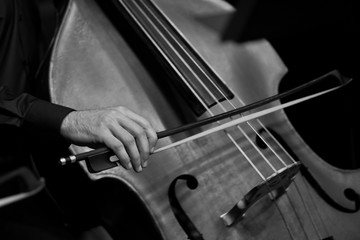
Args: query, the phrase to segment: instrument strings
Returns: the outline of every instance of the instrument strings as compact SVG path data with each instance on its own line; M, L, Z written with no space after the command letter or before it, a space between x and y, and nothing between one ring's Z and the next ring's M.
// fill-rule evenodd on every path
M226 95L212 80L198 65L197 61L193 59L191 55L188 54L186 50L178 41L175 37L170 41L162 33L162 31L159 26L163 28L163 30L169 33L166 35L173 37L173 34L159 20L157 26L151 21L149 21L157 31L159 35L173 53L177 56L193 75L198 82L203 86L211 97L224 112L228 111L225 106L221 103L203 82L200 78L206 77L216 89L223 96L226 101L233 109L237 108ZM270 196L274 199L273 193L267 183L266 178L257 167L256 165L241 146L236 141L234 137L225 129L225 133L236 148L247 161L268 187ZM275 168L275 167L256 145L250 137L240 125L236 125L237 128L241 135L245 137L252 147L275 173L279 173L279 170ZM282 165L283 167L290 168L283 159L269 143L265 139L259 131L247 120L247 124L259 139L261 139L266 146L275 157ZM171 65L191 91L211 116L216 115L207 106L201 97L186 79L183 75L170 60L166 58ZM266 132L278 146L277 147L294 163L296 162L271 133L258 118L256 121ZM316 226L303 198L302 199L298 186L294 180L295 189L300 197L301 202L305 207L306 212L310 219L312 224L320 240L320 233ZM306 237L309 238L306 232L294 205L286 190L285 192L287 197L299 223ZM292 239L296 239L292 231L281 210L281 208L275 200L274 202L279 212ZM189 64L188 60L185 60L182 55L178 52L180 49L188 58L192 60L192 64L204 75L202 77L198 75ZM143 6L147 8L149 13L154 15L150 17L154 20L158 18L154 12L145 5ZM235 98L241 106L245 106L245 103L235 93ZM161 47L157 46L158 50L166 56ZM175 42L177 44L176 48L171 44ZM142 12L147 18L146 13Z
M245 152L240 145L239 145L228 131L225 131L227 136L238 150L245 158L248 162L261 178L262 180L266 182L266 178L264 176L261 172L252 161L251 159ZM221 107L223 111L226 111L225 107L219 102L213 94L195 73L189 65L189 63L183 59L179 53L175 50L170 43L169 46L178 56L194 75L198 81L207 91L210 95ZM259 148L255 146L255 145L248 135L246 134L240 126L236 126L240 131L247 139L256 150L267 163L275 173L277 171L275 168L262 153ZM183 77L180 73L179 73L183 81L188 87L196 97L211 116L215 114L208 108L201 98L187 81ZM236 108L223 93L224 92L220 91L223 96L231 104L233 108ZM167 39L161 34L161 30L157 32L163 37L165 42L169 43ZM294 238L289 228L286 223L287 230L292 238ZM262 136L255 130L256 135L263 140ZM209 78L211 82L218 90L221 90L217 88L216 84L213 83L209 77L205 75L205 77ZM179 44L180 48L186 53L185 49ZM281 216L286 224L285 218L282 213ZM277 209L278 208L281 214L280 208L276 202ZM196 61L193 61L194 64L197 65ZM254 129L249 122L247 123ZM172 36L171 34L168 35ZM272 147L268 145L271 148ZM191 60L191 56L190 57Z

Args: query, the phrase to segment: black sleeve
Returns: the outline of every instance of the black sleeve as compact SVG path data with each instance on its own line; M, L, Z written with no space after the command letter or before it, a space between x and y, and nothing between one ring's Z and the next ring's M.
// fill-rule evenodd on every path
M51 133L59 133L60 127L63 120L73 109L59 105L51 103L47 101L39 99L29 94L25 93L15 96L4 86L0 86L0 124L4 124L19 127L23 127L28 129L45 131Z

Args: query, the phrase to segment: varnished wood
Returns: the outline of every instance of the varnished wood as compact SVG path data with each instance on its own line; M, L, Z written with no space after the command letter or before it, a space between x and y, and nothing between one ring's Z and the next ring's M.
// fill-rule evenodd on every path
M151 213L164 239L186 239L183 229L179 225L170 209L167 196L168 187L172 180L179 175L186 173L194 175L199 181L199 187L193 191L187 189L185 185L178 184L177 193L183 207L205 239L320 239L331 236L335 239L360 239L359 225L360 213L348 214L336 211L320 198L302 176L298 175L286 194L275 201L265 198L249 210L244 219L231 227L226 227L219 218L221 214L227 211L250 190L261 182L261 178L256 174L247 161L232 144L227 135L221 132L213 135L152 156L148 167L139 174L119 168L113 168L97 174L88 174L94 180L109 177L125 182L137 193ZM173 104L158 86L162 79L154 79L141 59L109 21L93 0L71 0L55 45L51 60L50 79L50 91L53 102L78 109L92 109L106 106L123 105L148 118L158 131L183 124L184 119L179 116ZM233 9L222 2L213 0L156 0L155 2L214 70L245 103L250 103L276 94L279 81L286 72L286 68L268 42L263 40L242 45L220 41L221 30ZM349 208L354 208L353 203L345 198L343 194L344 189L350 187L360 193L360 173L356 171L346 171L332 167L319 158L303 141L293 128L282 111L263 118L263 122L281 135L330 196L339 203ZM248 140L242 136L237 128L233 128L228 131L242 147L265 176L270 176L273 172L254 150ZM283 167L268 148L261 151L277 169ZM265 137L284 161L290 163L291 159L269 138ZM248 125L243 125L243 130L249 134L250 140L257 138ZM72 152L79 153L89 149L72 146ZM159 147L167 144L174 140L170 138L159 141ZM196 119L189 110L187 119ZM254 128L262 128L257 122L253 122ZM216 105L213 112L220 112L220 108Z

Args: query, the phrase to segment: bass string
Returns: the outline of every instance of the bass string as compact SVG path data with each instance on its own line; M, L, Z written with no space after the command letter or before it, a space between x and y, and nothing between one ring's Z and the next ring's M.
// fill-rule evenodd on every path
M188 64L188 63L184 61L180 54L169 44L172 49L180 58L187 67L192 71L196 78L199 82L206 90L210 95L221 107L223 111L227 111L221 102L220 103L214 95L208 88L201 80ZM264 176L260 171L252 162L240 145L238 145L232 136L226 130L226 133L229 138L241 153L247 160L263 180L266 181ZM256 134L267 146L276 157L285 167L287 166L283 159L278 154L262 136L253 126L250 122L246 122L250 127ZM254 145L255 144L240 126L236 126L239 130L246 138L254 148L260 155L276 173L279 172L275 168L267 159L262 153L260 149ZM208 111L210 115L214 115L210 109L206 105L201 98L185 79L182 78L185 84L187 84L189 88L207 111ZM206 73L202 71L201 67L198 67L209 80L213 85L223 96L230 105L234 108L236 107L227 97L225 93L220 89L218 87ZM285 150L277 141L268 130L261 122L259 119L258 122L269 135L277 142L280 147L290 158L294 163L295 161ZM311 220L312 224L318 235L319 235L318 231L316 227L308 210L307 209L307 213ZM291 199L286 192L286 194L291 204L292 209L296 213L295 206L291 203ZM298 215L296 214L298 220L305 234L307 235ZM244 102L241 100L239 96L235 95L237 100L244 106ZM186 50L179 44L184 53L187 54ZM289 227L287 227L290 234L293 238L292 232L291 234ZM197 61L193 60L193 64L197 65ZM276 202L278 210L281 212L280 208ZM164 37L162 38L167 42L169 41ZM303 199L301 198L303 204L306 205ZM297 185L295 189L299 192ZM284 217L282 216L284 221L286 222ZM189 54L188 57L192 58ZM175 38L174 41L178 41ZM298 196L301 196L300 192ZM165 30L167 29L163 26ZM168 34L171 36L173 34ZM158 16L154 16L155 18Z
M306 204L304 199L301 193L300 188L295 180L292 183L295 188L296 193L297 192L300 199L305 209L306 213L309 217L312 225L318 235L319 239L323 239L320 235L321 230L319 230L316 223L315 224L314 215L312 214L311 214L307 204ZM308 185L304 182L305 187L305 191L306 191L308 195L314 210L315 210L316 214L315 215L317 215L320 222L325 233L324 234L325 236L329 236L329 232L327 228L325 226L324 221L320 215L317 208L315 203L309 190ZM278 142L277 138L273 136L273 134L266 128L265 127L261 121L257 120L261 126L265 129L266 129L267 133L271 136L272 140L276 142L277 146L281 148L282 152L287 155L288 158L293 159L293 158L289 153L283 146L282 144ZM287 197L290 198L288 195L287 193Z
M247 123L256 134L276 157L286 168L287 166L285 162L282 158L270 144L269 142L265 140L262 136L248 120ZM289 159L294 163L296 162L288 152L284 148L273 135L263 123L259 119L255 119L258 123L271 137L273 141L275 141L279 148L281 148L282 152L286 154ZM315 231L320 239L320 234L318 229L313 219L301 194L296 182L294 181L293 183L300 198L302 205L304 205L305 210L311 221L311 223ZM301 227L308 238L309 237L305 230L291 198L289 196L288 192L286 191L286 195L297 218ZM258 152L262 156L265 161L269 163L265 156L262 153L260 149L256 147L254 143L240 126L238 124L238 128L251 144ZM225 95L222 90L216 87L214 83L213 84L226 100L233 109L237 108ZM245 106L245 104L238 95L234 94L235 98L239 102L241 106ZM222 105L222 103L217 101L217 103L221 105L223 110L228 111ZM279 206L276 203L276 205L280 212L282 214ZM271 190L270 192L271 196L272 194ZM279 170L274 170L277 172ZM319 217L321 221L323 220Z
M309 186L307 183L304 183L305 187L309 197L309 199L314 207L313 208L319 218L321 224L323 229L324 229L325 233L325 236L330 236L330 234L324 222L324 220L321 216L319 212L318 207L315 205L317 205L313 198L312 194L310 193ZM295 187L298 187L296 184ZM299 196L302 198L302 195ZM306 204L305 206L307 206ZM309 211L308 209L307 211Z
M186 80L178 69L172 64L171 64L174 68L174 69L181 78L183 81L197 98L206 109L213 115L201 98L192 87ZM254 168L263 180L265 180L265 178L252 162L250 158L245 154L241 148L236 142L231 135L227 133L227 135L234 145L238 147L237 148L245 157L248 161ZM183 60L180 54L169 44L170 48L178 55L183 62L190 70L197 79L199 77L195 74L194 73L191 67L189 67L188 62ZM164 41L168 43L169 43L167 39L161 34L161 31L158 31L160 35L161 36L162 36ZM182 50L182 46L179 44L181 48ZM161 48L159 47L157 48L161 50ZM200 83L202 84L203 83L199 80ZM152 21L151 24L153 24ZM212 94L211 91L210 94Z
M309 189L308 183L304 181L304 191L308 194L310 203L307 204L301 193L300 188L296 181L294 180L291 186L295 186L295 191L298 195L301 203L304 207L306 214L310 219L311 224L316 233L320 239L324 239L324 237L320 237L321 235L326 237L330 236L329 230L327 228L324 222L324 220L321 216L316 205L316 203ZM288 158L295 162L293 158L289 153L273 134L263 124L259 119L255 119L258 123L267 133L276 144L276 146L280 148L283 153L287 155ZM314 215L316 215L318 220L322 226L322 230L318 229L321 227L315 223ZM324 93L332 91L340 87L334 87L334 88L321 92L317 94L321 95ZM339 79L343 77L337 72L331 74ZM289 200L292 205L294 204L289 195L286 191L286 196ZM309 209L309 205L312 205L312 208L315 214L311 214ZM341 84L344 85L350 81L348 78L346 81L342 79L343 83ZM241 99L236 95L235 95L239 102L243 104L240 105L244 105ZM298 214L295 207L293 207L295 213ZM269 148L275 153L277 155L273 148ZM267 141L263 141L266 143L267 145Z
M307 205L304 200L297 184L295 180L293 183L300 198L301 202L304 207L314 229L320 239L320 232L316 226L317 226L314 221L312 215L309 211ZM285 166L287 166L281 157L273 148L268 142L264 140L261 134L254 128L252 124L248 121L247 123L256 134L267 146L280 162ZM271 137L294 164L296 162L291 156L278 141L267 128L263 124L259 119L256 120L259 124ZM242 133L268 164L271 165L266 158L262 153L255 145L253 141L251 141L247 134L246 134L239 125L237 126ZM212 81L210 77L207 77L213 85L221 94L231 106L235 109L236 107L228 98L224 92ZM236 99L238 100L241 106L245 106L245 104L240 97L235 94ZM322 219L317 212L317 214L326 232L326 235L328 235L328 231L326 229ZM286 191L286 195L290 201L294 212L296 213L296 209ZM215 96L211 93L212 98L219 104L222 106L220 102L216 100ZM206 89L209 93L211 91L197 78ZM297 213L297 217L303 229L303 227ZM226 110L224 107L223 109L225 112ZM197 65L196 61L193 62ZM278 209L281 208L277 205ZM205 76L207 74L204 72ZM226 82L223 83L226 85ZM204 108L205 106L203 102ZM308 190L307 188L307 192L309 192ZM249 159L248 157L245 158ZM304 229L305 234L306 233ZM255 168L257 171L256 167Z
M166 42L168 42L168 46L178 55L183 62L189 69L193 74L199 82L208 92L215 101L219 104L219 103L216 98L211 91L207 88L188 64L181 56L173 47L163 35L161 35ZM201 98L191 86L183 77L182 79L184 82L198 99L211 115L214 115L202 100ZM206 76L206 75L199 66L197 66L210 81L214 86L214 87L218 89L218 88L215 83L214 84L210 77ZM157 17L146 5L144 5L153 16L154 18L158 18ZM178 46L179 45L180 49L182 49L185 54L189 54L187 52L179 42ZM257 170L257 171L262 178L264 181L265 177L261 174L259 170ZM160 20L158 23L166 30L167 30L165 25L164 27ZM268 162L269 166L276 172L276 169ZM241 147L233 140L234 144L238 145L238 148L241 149ZM156 27L153 22L149 21L152 25L153 24L156 29ZM225 95L221 92L222 95L229 101ZM193 62L196 66L197 64L195 60L194 59ZM174 36L170 32L169 36ZM177 39L172 39L177 43ZM192 56L188 55L189 58L192 59ZM252 163L250 164L256 168L254 164ZM227 110L223 108L223 112ZM180 72L177 73L181 76ZM259 135L258 133L259 137L261 137L260 133ZM261 153L258 148L258 150L257 151ZM248 156L247 159L251 159ZM142 11L145 16L146 14ZM161 33L162 32L158 29L160 31L157 31ZM228 136L232 138L233 139L230 135ZM254 144L251 145L255 146Z
M147 34L147 36L150 40L151 38L152 43L162 55L169 65L176 71L177 75L181 77L184 83L188 85L189 89L195 94L196 94L195 90L190 86L189 86L187 81L183 78L183 76L180 71L178 71L177 67L174 65L168 56L163 50L160 46L159 48L157 41L153 40L151 34ZM146 17L147 17L145 12L140 8L138 4L144 4L143 0L142 2L141 0L140 3L137 1L130 1L131 3L136 5L139 7L139 11ZM149 20L149 23L155 27L156 29L156 27L153 22ZM162 36L163 38L167 43L167 38L160 34L161 38ZM184 166L186 166L185 162L184 162L183 158L180 158ZM147 30L146 28L142 28L142 31L147 32ZM203 195L206 193L202 193L202 198L206 199L204 198L207 196ZM141 28L141 24L140 21L138 21L138 24ZM131 11L132 10L128 9L129 13L131 13ZM135 17L136 16L132 15L133 19L135 19ZM207 105L201 101L203 105ZM151 10L150 8L149 12L152 13ZM158 33L161 33L159 30ZM209 211L209 209L205 210L208 211ZM171 44L168 45L171 46Z
M277 173L279 172L269 161L262 152L255 144L244 130L238 124L237 127L242 134L258 153L267 164ZM248 120L247 123L250 127L256 134L266 145L278 160L286 167L287 167L286 163L282 158L266 140L262 136ZM253 163L250 157L244 151L239 144L237 144L233 137L226 130L226 133L231 140L232 140L234 144L242 154L248 161L263 179L267 183L261 172ZM291 200L288 196L288 192L285 192L288 198L292 208L294 212L305 235L309 238L308 234L306 232L294 206ZM223 105L223 104L216 99L212 93L209 93L217 103L221 107L224 112L228 110ZM230 105L235 109L236 107L223 93L221 89L217 89L223 96ZM280 214L281 214L284 221L287 225L287 222L284 217L280 207L275 201L275 204L278 209ZM204 106L212 117L214 115L210 109L203 104ZM261 123L261 121L257 119L257 120L267 132L270 133L266 127ZM294 237L291 231L289 226L286 227L294 240ZM236 99L238 99L242 104L240 105L244 106L241 99L235 94ZM272 191L269 191L269 193L274 200L274 196ZM210 90L204 85L205 89L210 92ZM295 163L295 159L291 158L290 159ZM201 97L195 93L197 98ZM217 87L214 83L214 87L218 88ZM317 228L314 227L317 233ZM271 188L266 184L269 189Z
M275 197L267 183L267 182L260 170L253 163L251 159L245 152L241 147L240 145L236 143L232 136L226 131L227 134L229 138L231 138L235 145L241 153L253 167L263 179L263 180L266 184L267 188L268 186L270 196L271 196L273 200ZM275 173L279 172L269 161L262 152L255 144L248 135L243 129L243 128L238 125L237 126L238 129L256 151L262 158L266 163L271 166ZM246 122L250 127L256 134L267 146L280 162L286 166L285 162L283 160L277 153L273 148L261 135L253 126L249 121ZM286 221L285 217L281 210L281 208L275 200L275 205L281 215L281 216L292 239L295 239L294 235L291 230L290 226L288 226L288 221ZM302 225L300 219L297 214L296 215L296 216L302 229L303 229L303 232L307 235L305 230ZM228 111L224 108L223 104L217 101L217 102L221 107L223 111ZM231 103L231 101L227 99L227 100L233 108L237 108ZM292 209L296 213L296 211L293 205L291 204ZM210 113L213 117L213 114L210 109L207 109ZM238 97L236 94L234 96ZM284 185L283 188L285 188Z
M257 168L250 158L241 147L234 139L230 133L229 134L227 130L225 130L226 133L228 137L229 137L236 147L250 164L253 168L261 177L266 184L269 190L269 194L270 194L273 200L275 197L267 183L266 179L259 169ZM271 166L274 171L274 172L279 173L278 172L264 155L261 151L250 138L246 132L238 125L237 126L238 129L256 151L262 158L263 160ZM279 212L292 239L295 239L294 235L289 227L284 215L282 212L280 207L276 201L275 200L275 205L277 208ZM263 140L264 144L265 143L271 150L272 148L267 142ZM207 108L207 110L212 116L214 115L211 110ZM218 102L217 103L221 106L224 111L226 111L223 107L222 103ZM247 124L251 126L252 130L254 130L250 122L248 120ZM254 131L258 136L262 138L262 136L257 132L259 131ZM284 162L279 158L277 159L280 159L283 164ZM292 205L293 210L296 212L295 210ZM277 156L278 158L278 154L274 154ZM300 221L298 217L299 223Z
M193 75L195 78L203 87L209 94L213 99L219 106L223 107L216 98L213 94L194 71L187 61L184 60L182 56L178 52L170 43L168 40L161 32L153 22L149 21L149 23L153 24L154 28L158 30L159 35L163 38L164 42L168 43L168 47L173 51ZM184 83L208 112L211 116L215 116L212 112L207 106L203 100L196 91L177 68L174 64L170 62L170 64L181 78ZM192 59L193 63L204 75L213 84L216 89L219 89L216 85L211 79L210 77L206 75L203 71L197 64L195 60L193 60L191 54L190 56L180 43L177 49L182 49L183 53L188 55L189 59ZM255 165L250 158L246 158L249 160L249 164L254 167L255 170L264 181L267 180L258 168ZM267 161L267 162L275 174L277 172L275 168L271 163ZM229 133L228 135L231 141L236 145L238 145L234 139ZM160 22L158 23L166 30L167 30L165 26ZM241 146L237 146L238 149L241 149ZM177 43L177 39L172 39ZM223 108L223 112L227 110ZM169 36L173 36L170 33ZM160 46L158 49L162 49ZM226 99L228 97L224 96ZM222 92L219 93L223 94ZM156 17L158 16L153 16ZM150 13L150 9L149 10Z
M197 74L193 70L187 61L185 61L177 51L169 44L169 46L179 57L192 73L195 77L198 82L202 85L217 104L221 107L224 112L227 111L223 105L218 101L214 95L203 82ZM241 131L247 138L251 144L261 156L265 159L267 163L276 174L279 171L272 165L255 145L253 141L251 141L249 136L245 133L239 125L238 127ZM201 98L187 81L182 77L182 79L188 87L201 103L206 110L211 114L209 115L215 116L211 111L206 105ZM232 104L230 100L227 97L218 87L206 73L198 66L196 61L193 60L194 65L196 66L213 85L221 94L228 102ZM253 164L248 156L249 162L259 174L260 177L265 181L266 179L256 167L254 163ZM230 134L228 135L237 146L240 150L241 148L236 142L233 137L232 138ZM187 54L187 52L180 43L179 45L180 49L182 49L185 54ZM255 131L258 137L262 138L258 131ZM169 43L167 39L162 35L164 40ZM162 26L166 31L166 27L160 23ZM192 55L188 55L189 58L192 59ZM285 166L286 166L284 162L280 159ZM179 71L177 72L182 76ZM173 40L176 41L175 37ZM171 36L173 34L168 34ZM247 124L251 125L250 123Z
M241 153L247 160L260 176L266 182L265 178L252 162L251 160L238 144L236 142L232 136L226 131L227 135L231 140L233 143ZM238 127L251 144L262 157L272 168L276 173L277 171L267 159L255 145L252 141L249 141L250 138L248 136L241 128L239 125ZM211 115L215 115L212 112L206 105L202 100L201 98L196 92L190 85L187 81L182 78L185 84L189 85L188 86L198 99ZM287 229L287 230L292 238L294 238L284 217L280 210L280 208L277 203L275 204L277 207L279 212L280 212ZM221 103L214 97L213 93L209 91L207 87L203 85L203 86L209 93L212 97L223 109L223 111L226 111ZM217 88L216 84L212 82L212 81L209 77L205 75L205 76L209 78L211 83ZM200 84L204 84L202 82L196 74L196 80L197 78L200 83ZM261 138L263 137L257 132L259 131L255 131L257 135ZM175 53L179 56L181 60L183 60L179 53L178 54L175 50ZM230 102L228 98L222 93L224 92L220 91L229 102ZM167 42L168 42L166 38L163 39ZM196 65L196 61L193 61L195 65ZM185 63L188 67L188 63L184 62ZM179 44L181 48L182 50L182 48L181 44ZM286 164L281 160L284 165ZM171 44L169 48L172 48ZM192 72L193 72L191 68L189 67ZM253 126L252 129L254 130Z
M315 225L311 216L312 216L307 209L307 214L310 218L312 220L311 222L314 228L315 229L316 229ZM277 158L281 160L282 160L275 151L274 151L270 145L269 144L269 149L271 149L274 154L278 156ZM259 137L262 138L261 134L260 134L252 127ZM268 133L270 135L271 135L271 131L270 133L267 128L263 127ZM302 199L302 204L306 207L307 205ZM289 155L287 151L283 150L287 155ZM282 145L278 143L277 145L279 145L282 149ZM277 139L273 137L272 137L276 142L277 140ZM216 89L217 87L213 82L213 86L214 85ZM290 157L290 159L294 162L293 158ZM264 140L264 144L265 142L268 146L267 141L265 141ZM224 97L226 97L225 94L222 93ZM295 187L297 187L296 181L295 183ZM262 124L259 120L257 121L261 124ZM321 219L320 217L320 221L324 221ZM298 189L297 192L300 192ZM204 102L203 105L205 106ZM301 196L301 194L298 195ZM323 222L322 224L324 225ZM320 231L315 231L318 232ZM326 229L325 230L326 232Z
M247 160L250 164L256 171L263 180L265 181L265 178L252 162L250 158L243 152L241 148L235 141L228 132L227 135L231 140L233 143L242 154ZM187 85L188 85L189 88L207 110L213 115L213 113L208 109L206 105L191 86L189 86L188 82L184 79L182 78L184 83ZM294 239L293 235L291 232L291 231L286 223L285 219L283 215L284 214L280 214L282 218L285 223L286 228L290 235L292 239ZM276 205L279 212L281 213L281 212L277 203L274 205ZM178 71L175 67L175 71L177 71L180 77L181 76L182 76ZM199 82L200 82L202 83L203 82L199 80ZM212 95L211 91L210 94ZM176 54L180 55L177 53L176 53ZM157 48L160 49L162 48Z
M301 193L298 185L295 180L291 183L293 184L298 195L302 205L303 205L307 215L311 221L311 224L319 238L320 240L320 232L317 226L314 221L313 216L308 209L307 205L304 200ZM273 136L273 135L265 125L258 119L254 120L262 127L271 138L281 150L282 153L286 154L289 159L291 159L291 161L295 163L296 162L286 149L284 148L282 144L280 144L277 138ZM262 140L273 154L283 163L285 164L284 160L282 158L270 144L269 142L262 138ZM305 235L306 233L305 229L301 223L300 217L299 217L295 207L287 191L285 191L286 197L288 198L294 212L299 220L300 225L304 230ZM243 101L241 100L239 96L235 95L238 101L243 105L244 105ZM323 225L324 225L321 218L318 213L317 214ZM328 234L327 230L325 234ZM309 192L307 188L307 192ZM254 131L256 131L255 128Z

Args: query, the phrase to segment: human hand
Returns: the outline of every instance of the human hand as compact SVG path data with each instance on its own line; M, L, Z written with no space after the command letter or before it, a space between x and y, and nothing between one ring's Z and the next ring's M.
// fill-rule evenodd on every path
M90 110L74 111L67 115L63 121L61 126L60 133L68 140L74 144L82 146L87 146L95 148L103 144L113 151L118 158L122 166L127 169L133 168L138 172L142 171L142 168L147 166L147 160L149 156L153 151L157 140L157 135L155 131L147 120L126 108L120 106L94 110Z

